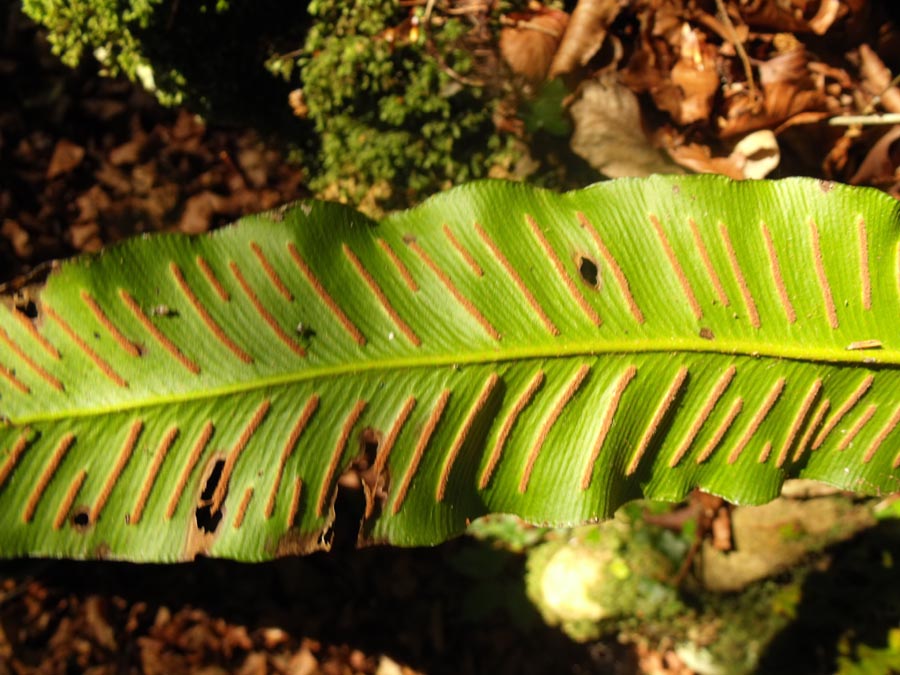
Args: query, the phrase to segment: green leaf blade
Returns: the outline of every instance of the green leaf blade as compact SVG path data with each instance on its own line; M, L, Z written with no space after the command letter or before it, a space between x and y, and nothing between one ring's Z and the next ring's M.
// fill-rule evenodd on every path
M33 322L8 304L0 305L0 478L0 553L180 561L201 554L256 560L327 546L338 479L353 466L371 494L360 540L412 545L443 541L486 512L511 512L536 522L567 523L606 517L623 502L643 495L676 500L698 486L738 502L761 503L776 496L785 477L802 475L872 495L896 490L900 405L895 317L900 313L897 277L898 205L880 193L803 180L739 184L716 178L658 178L610 182L564 196L504 182L467 185L377 223L339 206L310 203L244 219L239 226L198 238L171 235L136 241L61 266L38 295Z

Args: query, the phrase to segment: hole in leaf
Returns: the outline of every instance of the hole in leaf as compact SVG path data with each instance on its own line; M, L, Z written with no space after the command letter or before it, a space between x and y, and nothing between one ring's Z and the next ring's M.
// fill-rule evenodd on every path
M370 500L374 499L377 478L374 473L374 466L381 437L381 432L367 427L360 435L360 453L339 477L335 507L335 519L332 527L330 544L333 550L351 550L356 547L360 526L367 513L373 509L374 505L370 506Z
M599 288L599 268L596 262L592 259L583 255L579 255L578 260L578 266L579 272L584 282L594 289Z
M33 320L37 318L39 314L37 305L33 300L24 298L17 298L16 303L16 309L29 318Z
M221 508L213 512L212 507L212 500L222 476L225 465L225 459L218 459L215 463L203 487L195 514L197 527L204 532L211 534L215 532L222 518Z
M81 531L87 528L90 523L90 515L87 507L81 507L73 513L71 520L73 526L76 530Z
M329 526L319 534L317 542L319 547L325 550L331 550L334 539L334 528Z

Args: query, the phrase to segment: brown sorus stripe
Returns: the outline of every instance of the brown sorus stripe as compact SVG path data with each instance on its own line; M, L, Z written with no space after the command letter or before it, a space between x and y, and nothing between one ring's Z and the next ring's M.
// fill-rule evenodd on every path
M125 337L123 333L118 329L105 312L91 295L86 290L82 289L80 294L82 299L96 319L111 336L120 347L124 351L132 357L141 357L139 348L131 341Z
M103 488L90 514L90 522L94 524L98 521L110 495L132 454L144 425L143 420L137 419L132 422L124 444L119 453L116 463L108 476Z
M497 373L491 373L488 377L477 398L466 417L453 442L444 464L436 490L435 497L437 502L443 502L450 473L458 455L470 431L478 416L488 401L499 380Z
M538 301L525 284L523 280L496 244L479 223L475 222L476 231L517 287L548 332L556 337L561 332L550 319Z
M59 391L63 391L63 386L61 382L50 374L40 366L17 345L10 337L2 327L0 327L0 341L7 345L31 370L53 388Z
M227 302L230 300L230 296L214 273L210 266L199 254L196 258L196 263L212 288L223 302Z
M832 329L837 329L839 325L836 309L830 285L825 271L822 253L820 243L819 230L815 221L810 217L809 224L811 235L812 249L814 266L818 282L820 286L829 324Z
M408 245L423 261L435 274L446 288L466 311L471 315L494 340L501 340L500 334L475 306L470 299L463 295L443 269L439 267L429 255L419 245L415 240L409 240Z
M582 212L577 212L577 217L582 225L588 232L600 252L603 259L610 269L622 294L625 299L631 313L637 322L642 325L645 321L645 317L633 297L628 280L620 266L615 258L606 246L596 229Z
M24 314L13 307L12 314L26 330L41 346L50 356L56 360L60 360L60 353L37 329L32 321Z
M273 513L280 484L286 464L306 426L318 407L320 399L318 395L313 394L308 400L293 427L286 443L282 450L279 462L264 513L265 519L270 519Z
M863 463L869 463L872 459L877 451L888 436L900 422L900 405L894 411L887 423L881 428L862 458Z
M377 243L388 256L391 261L410 290L414 292L418 291L419 287L412 276L409 270L390 245L384 239L377 239Z
M771 441L766 441L762 450L758 458L758 463L765 463L768 459L771 453L773 446Z
M301 476L295 477L291 498L287 515L286 526L290 528L294 527L298 513L301 494L303 485Z
M445 389L441 393L422 430L409 465L397 490L392 507L392 514L396 515L400 510L404 501L413 478L417 470L427 445L435 430L446 407L451 393L450 389Z
M795 323L797 318L796 313L786 289L786 286L771 234L764 221L761 225L767 252L770 264L770 268L778 295L787 319L791 323Z
M27 434L23 433L18 438L10 450L7 458L0 469L0 490L14 469L29 443Z
M853 424L839 444L838 451L844 451L867 423L874 415L877 410L877 405L872 404L868 406L859 419Z
M240 456L269 411L271 404L270 399L265 399L259 405L244 428L235 444L227 456L221 475L211 502L211 513L216 513L221 507L228 489L231 475Z
M69 337L98 368L107 378L119 387L127 387L128 383L101 357L85 342L67 322L50 307L45 304L44 311L54 322L58 324Z
M239 505L233 521L233 529L237 530L240 528L244 520L250 502L254 493L254 487L250 487L246 488L242 499Z
M72 506L86 478L86 470L81 469L76 475L69 487L62 500L53 523L53 529L59 531L65 523Z
M166 520L170 520L173 516L190 476L197 464L203 451L207 445L212 435L214 428L212 422L208 420L205 423L197 440L192 448L189 458L184 468L181 473L177 484L169 502L165 516Z
M625 390L637 373L637 368L633 365L629 365L617 381L613 391L612 398L604 411L599 432L592 447L589 459L582 477L581 490L587 490L590 486L597 458L599 457L603 445L607 437L619 405L622 396Z
M0 376L7 380L14 387L23 394L30 394L30 388L15 377L15 374L4 366L0 365Z
M489 483L496 466L499 461L507 439L518 417L522 411L529 403L544 381L544 371L538 371L532 378L526 387L516 400L512 408L505 419L495 442L489 459L482 473L479 484L479 489L485 489Z
M798 411L791 425L786 439L783 445L776 462L776 466L780 468L786 460L789 452L805 421L813 404L821 389L822 385L822 379L816 379L804 398Z
M188 357L167 337L153 324L149 317L145 314L136 301L128 292L123 289L119 289L119 293L120 297L135 317L163 348L185 368L194 375L199 374L200 370L200 366Z
M797 462L805 451L813 435L818 429L830 407L830 400L825 399L820 405L813 416L809 425L800 440L797 448L792 459L793 462Z
M826 438L849 411L853 408L869 389L874 381L874 376L871 374L865 377L844 403L835 412L827 422L823 425L822 429L816 437L811 446L812 450L817 450L824 442Z
M22 515L24 524L30 523L32 520L37 507L40 500L66 454L75 441L75 435L71 433L67 433L61 438L44 470L40 476L27 502Z
M731 382L736 372L736 368L732 365L727 368L714 385L684 440L668 464L670 468L676 467L687 452L705 423Z
M460 255L475 275L481 277L484 273L482 269L472 255L455 237L447 224L444 224L442 229L445 235L453 247Z
M649 219L653 227L662 246L672 268L684 292L690 307L694 315L698 320L702 319L703 312L684 270L679 262L671 245L664 231L661 223L655 214L649 214Z
M296 354L301 357L305 357L306 353L305 349L293 340L290 337L282 328L264 306L259 298L253 290L234 261L230 261L229 266L244 293L259 314L270 328L283 343Z
M565 268L560 258L552 247L538 224L530 214L526 214L525 219L542 248L550 259L555 270L573 298L585 314L594 325L598 326L602 323L599 315L579 290Z
M170 270L178 286L203 322L214 336L240 360L245 363L250 363L254 360L232 340L228 336L220 325L215 321L187 283L180 268L175 262L170 262Z
M523 494L527 489L537 459L551 429L562 413L564 409L573 398L592 368L587 364L582 364L566 386L564 390L555 402L553 407L541 425L538 435L529 453L525 467L518 486L518 491Z
M338 441L333 452L328 468L321 487L316 507L316 515L319 519L324 515L325 503L329 495L331 486L348 442L352 430L369 403L364 400L358 400L342 425Z
M251 242L250 247L263 269L275 288L284 299L290 302L293 301L293 296L265 255L260 246L255 242Z
M733 403L725 418L716 429L711 439L696 458L696 464L701 464L709 458L718 446L730 428L735 419L742 409L743 405L743 398L738 397Z
M625 472L629 476L635 473L643 456L650 444L665 416L681 389L688 375L688 368L682 365L679 369L656 410L654 415L641 438L634 455Z
M729 261L736 279L749 315L750 321L753 328L759 328L761 324L759 312L748 284L741 268L726 225L720 222L719 227Z
M871 309L871 288L867 231L865 219L859 217L857 224L859 242L860 260L860 269L863 307L867 310Z
M414 396L410 396L406 400L390 429L388 433L379 445L374 466L374 473L376 477L376 485L381 485L383 474L391 452L402 429L409 417L417 402ZM374 510L375 500L367 497L366 504L365 518L370 518Z
M689 218L688 221L693 237L696 246L704 266L709 276L715 292L719 300L723 306L729 306L730 302L722 283L713 265L707 248L702 238L699 228L693 218Z
M160 469L171 447L179 433L178 427L171 427L166 431L154 456L153 460L138 497L131 515L129 523L132 525L138 524L141 518L151 491L155 483Z
M756 433L760 426L775 404L783 391L786 383L785 378L779 378L768 393L760 408L755 415L730 454L727 460L729 464L733 464L737 461L745 447Z
M293 243L288 243L288 250L295 263L320 299L332 313L352 339L360 346L365 346L367 340L357 327L344 312L338 304L325 288L302 257Z
M346 243L342 245L344 253L381 305L384 310L398 328L410 341L416 347L420 346L421 340L407 323L401 318L399 314L389 301L383 290Z

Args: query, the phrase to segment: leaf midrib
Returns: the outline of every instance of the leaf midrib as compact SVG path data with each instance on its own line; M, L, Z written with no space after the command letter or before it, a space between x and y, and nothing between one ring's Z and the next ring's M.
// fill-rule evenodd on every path
M385 359L318 367L202 390L126 402L120 405L81 409L64 410L48 414L10 419L9 424L24 425L92 417L135 410L211 399L315 380L369 373L467 365L498 364L508 362L594 356L666 353L688 353L788 360L813 364L846 365L862 365L884 369L900 368L900 350L850 350L834 347L815 347L758 343L749 343L745 340L714 340L674 338L654 339L631 338L627 340L574 342L556 346L547 344L536 346L506 348L501 351L470 351L455 354Z

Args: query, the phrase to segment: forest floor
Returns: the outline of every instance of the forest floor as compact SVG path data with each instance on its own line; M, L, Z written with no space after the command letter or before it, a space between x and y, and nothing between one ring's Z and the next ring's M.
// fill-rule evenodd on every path
M203 559L182 565L133 565L125 563L22 560L0 562L0 675L32 673L265 674L549 673L694 673L661 641L648 644L611 638L580 644L545 623L524 594L524 557L467 537L429 549L371 549L357 552L344 543L353 533L338 533L334 552L253 565ZM309 196L302 171L251 130L219 127L201 121L187 110L161 108L152 97L129 83L96 77L90 64L75 72L59 65L36 28L15 16L0 39L0 286L49 261L95 250L138 233L177 230L195 234L285 202ZM853 633L849 618L868 613L875 640L900 620L900 598L891 590L891 560L900 560L900 538L894 526L882 524L863 535L866 539L812 562L801 595L790 607L796 621L769 648L765 672L833 673L839 639ZM795 152L783 161L786 171L819 162L820 174L895 190L895 134L829 132L823 145L821 127L814 133L790 133ZM799 128L840 100L841 73L826 72L834 81L818 90L814 78L791 90L782 70L771 70L762 94L797 103L782 118ZM681 166L744 175L748 158L771 159L767 150L725 154L716 146L657 138L652 143L665 147ZM889 111L900 112L900 91L886 87L884 62L869 60L869 78ZM656 101L675 117L690 118L689 108L703 103L708 82L697 82L694 98ZM600 154L588 139L574 149L595 165L609 162L608 149ZM730 123L750 129L746 114L735 108ZM714 58L701 43L692 59ZM822 609L832 599L837 608Z

